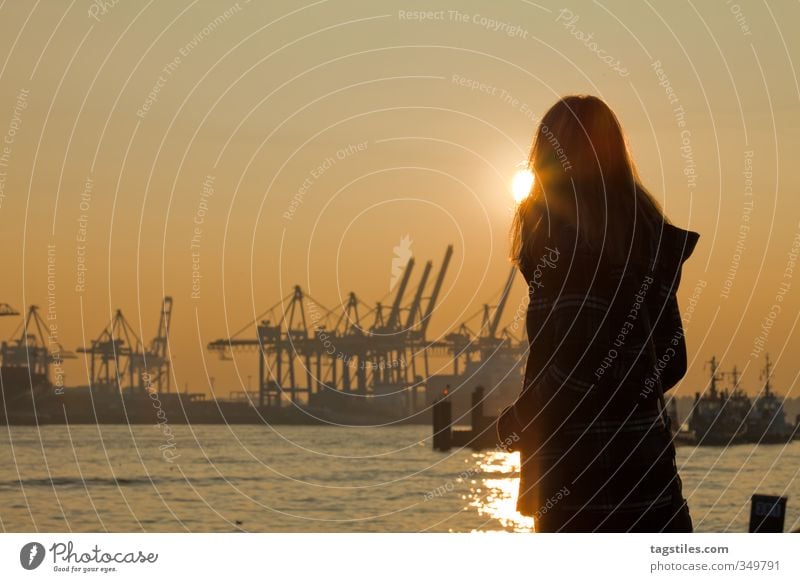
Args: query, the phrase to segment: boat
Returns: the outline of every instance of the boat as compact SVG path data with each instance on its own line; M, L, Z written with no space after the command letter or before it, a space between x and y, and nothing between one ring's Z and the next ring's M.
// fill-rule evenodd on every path
M704 394L696 393L693 409L689 422L689 429L693 433L696 445L723 446L743 443L747 441L747 420L751 405L750 400L739 387L738 374L735 368L733 374L734 379L732 390L719 390L717 386L723 377L718 371L717 359L713 356L708 363L711 371L708 390Z
M772 391L771 382L771 364L767 353L765 365L761 378L764 383L761 391L755 401L748 417L747 428L747 436L749 442L764 444L777 444L786 443L794 439L798 427L792 425L787 422L782 398L778 396Z

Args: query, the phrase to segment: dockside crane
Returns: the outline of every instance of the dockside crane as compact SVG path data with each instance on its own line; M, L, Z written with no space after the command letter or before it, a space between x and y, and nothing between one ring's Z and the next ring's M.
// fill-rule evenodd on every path
M418 286L409 310L404 328L409 335L411 339L421 339L419 333L415 334L413 329L416 323L416 318L419 314L421 321L422 319L421 307L424 291L433 265L432 261L428 261L425 266Z
M111 321L96 339L92 340L90 346L79 347L77 351L88 355L90 359L90 378L92 390L113 390L114 386L120 392L127 377L129 387L134 388L144 389L144 380L142 376L144 358L142 342L119 308L117 309Z
M1 346L3 386L9 386L13 384L28 385L39 387L51 385L50 370L51 366L60 366L63 360L75 358L75 354L64 349L59 341L55 331L44 322L36 305L31 305L24 320L21 324L21 331L17 337L9 341L4 341ZM10 309L5 315L13 315L17 310Z
M254 340L242 336L253 324L248 324L228 338L208 343L208 349L225 357L234 351L257 350L259 360L259 406L281 406L283 394L289 394L292 401L298 402L298 395L305 392L309 403L324 403L330 391L367 395L402 392L407 384L409 369L415 369L414 356L417 349L414 345L422 340L441 288L453 248L449 246L439 276L423 313L425 291L432 269L432 263L427 263L410 305L406 307L404 301L409 289L414 263L413 257L406 263L401 279L394 292L388 315L380 301L372 310L351 293L345 302L333 309L328 309L297 287L291 293L257 318L257 335ZM360 311L361 306L368 310L365 317ZM271 319L262 319L268 313L272 314ZM371 325L365 324L371 314Z
M516 267L512 266L498 303L495 309L494 315L488 326L487 333L487 338L497 338L497 330L510 294L516 274Z
M413 257L408 260L405 268L403 276L397 290L394 301L392 305L385 329L378 331L381 333L390 334L400 332L399 328L401 313L401 305L415 262Z
M158 393L170 391L171 383L171 362L168 349L169 335L171 324L173 304L172 296L165 296L162 301L157 334L153 337L141 362L137 362L137 367L149 374L148 386L155 387Z
M434 286L432 293L428 300L426 310L421 322L421 328L423 339L430 323L431 317L439 297L447 271L451 259L453 254L453 246L448 244L445 255L436 280Z
M512 367L526 347L525 342L516 342L507 329L500 330L500 325L516 275L516 267L511 267L505 283L498 299L497 305L484 304L480 311L461 324L457 331L448 334L446 338L451 355L455 374L457 376L479 362L485 363L494 358L509 358L505 362L498 360L497 367L507 366ZM482 323L478 333L474 334L466 323L482 312Z

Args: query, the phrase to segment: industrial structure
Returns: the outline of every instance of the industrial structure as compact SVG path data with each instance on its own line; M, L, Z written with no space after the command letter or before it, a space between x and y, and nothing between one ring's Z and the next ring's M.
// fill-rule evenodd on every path
M427 332L442 291L454 250L449 246L434 279L433 262L427 261L415 286L411 284L416 261L409 259L388 306L378 302L371 308L351 292L339 307L330 310L295 286L290 294L232 337L211 342L207 347L225 358L240 350L256 354L259 368L257 399L205 399L206 394L172 391L169 345L173 298L163 297L156 334L146 346L119 309L98 338L78 350L86 356L90 380L89 386L64 389L63 360L77 357L61 347L57 325L47 323L33 304L9 339L0 345L0 391L3 402L0 424L91 423L161 423L168 417L170 423L275 423L298 424L341 423L430 422L433 403L447 402L447 426L471 424L473 436L484 433L489 420L518 395L528 346L523 336L526 307L523 299L507 327L501 327L516 272L512 268L495 305L486 304L452 332L430 339ZM675 435L692 444L783 443L797 437L800 420L791 425L786 418L783 399L772 391L772 364L767 358L761 393L753 400L741 390L737 369L723 375L712 357L708 391L696 395L688 430ZM0 318L21 315L7 304L0 304ZM720 391L718 384L728 376L732 388ZM453 427L454 443L465 434ZM670 415L678 419L674 401L670 402ZM246 336L255 325L255 338ZM473 320L481 326L472 330Z
M370 308L351 292L345 302L336 308L328 309L296 286L293 292L257 318L256 338L243 335L256 323L249 324L229 338L212 341L207 348L227 358L235 351L257 351L259 364L258 407L279 407L288 403L326 411L347 409L356 412L370 406L370 412L383 411L389 416L407 416L425 408L443 391L456 392L462 382L470 383L469 392L479 380L490 387L486 375L491 372L500 379L511 376L514 390L519 391L518 375L513 372L527 346L499 327L513 282L514 270L510 273L496 308L484 305L482 326L476 334L464 322L457 331L437 340L428 340L427 333L453 253L453 246L448 246L430 292L427 285L433 269L432 261L427 262L413 292L409 292L415 262L412 257L406 265L390 306L386 308L379 302ZM431 357L448 357L454 373L431 375Z
M371 308L351 292L345 302L337 308L330 310L295 286L293 292L257 318L256 337L243 337L244 332L251 328L250 324L229 338L212 341L207 348L225 357L233 351L254 350L258 353L259 368L258 381L259 407L280 407L285 401L314 408L360 407L369 399L371 406L407 411L416 407L420 393L424 390L423 375L428 376L429 366L426 333L441 290L454 249L449 245L429 296L424 293L434 264L426 263L410 303L404 304L415 263L412 257L407 263L389 309L379 302ZM270 313L273 319L262 319Z
M35 386L44 398L21 405L20 410L34 410L35 422L41 423L47 410L51 422L152 422L156 413L168 414L171 422L270 422L303 424L325 422L366 424L389 422L428 422L429 405L446 393L453 406L456 424L468 410L475 385L487 387L482 405L494 414L493 399L505 405L519 393L522 360L528 345L500 325L516 272L512 269L495 305L485 305L452 333L429 338L429 326L440 300L454 249L448 245L438 269L428 260L416 279L415 258L409 258L388 301L368 305L352 291L338 307L328 308L296 286L289 294L231 337L210 342L207 348L228 360L235 352L253 353L257 358L258 397L231 400L172 390L169 342L173 303L171 296L162 300L157 333L146 345L119 308L99 336L76 350L85 356L89 384L62 391L52 391L51 371L65 358L76 356L63 350L40 317L35 306L31 307L19 337L2 344L4 396ZM28 422L27 411L5 421ZM0 306L0 316L17 314L12 308ZM469 328L481 315L480 328Z
M3 341L0 350L2 361L0 368L0 380L5 406L12 408L18 407L27 408L30 414L34 413L32 403L37 396L54 385L59 389L63 387L63 375L62 366L63 360L76 357L73 353L64 350L58 340L57 333L43 321L37 305L31 305L24 319L10 341ZM0 304L0 316L16 316L18 312L6 304ZM50 372L54 367L56 371L55 380Z
M144 345L120 309L116 310L115 314L110 322L97 338L91 341L91 345L79 347L77 351L88 355L90 372L90 385L93 391L109 391L114 392L125 389L141 391L150 390L170 392L170 361L168 353L168 339L172 313L172 297L166 296L162 302L157 334L148 346Z

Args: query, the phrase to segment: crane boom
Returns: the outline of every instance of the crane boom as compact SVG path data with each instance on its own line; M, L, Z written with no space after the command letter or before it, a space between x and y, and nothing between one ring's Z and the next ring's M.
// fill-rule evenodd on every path
M429 324L432 313L441 290L448 266L453 253L453 245L448 245L442 265L438 274L432 294L428 301L427 307L421 325L421 329L423 336L426 331Z
M512 266L507 280L489 328L489 337L496 337L496 334L498 326L514 281L514 277L516 273L516 267Z
M419 311L425 286L426 286L429 275L432 268L432 262L428 261L425 266L421 279L413 300L406 322L405 329L410 330L414 324L417 312Z
M0 303L0 317L5 316L14 316L19 315L19 312L12 307L6 303Z
M387 328L391 330L396 328L400 320L400 310L402 299L409 281L411 272L414 265L414 260L412 256L406 265L403 277L400 284L391 309L387 324Z

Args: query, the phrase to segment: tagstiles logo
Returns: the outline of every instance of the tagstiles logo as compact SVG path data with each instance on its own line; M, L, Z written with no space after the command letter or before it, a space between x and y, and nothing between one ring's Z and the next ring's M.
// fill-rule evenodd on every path
M390 292L394 289L401 277L405 268L412 256L411 246L412 242L409 235L405 235L401 238L398 246L393 247L394 255L391 265Z
M33 570L40 566L44 559L46 552L44 546L37 542L29 542L23 546L20 552L20 562L22 567L27 570Z

